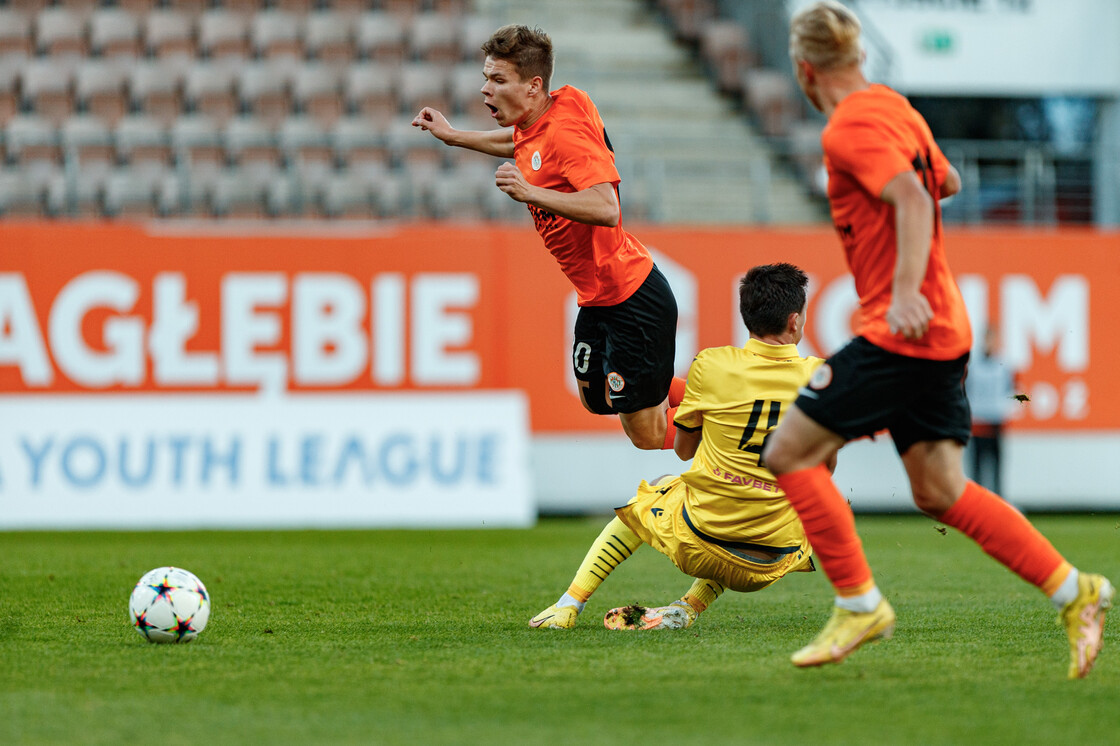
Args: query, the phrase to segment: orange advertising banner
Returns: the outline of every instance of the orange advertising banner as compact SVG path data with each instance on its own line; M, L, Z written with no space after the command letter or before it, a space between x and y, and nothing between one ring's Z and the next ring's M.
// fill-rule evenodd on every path
M467 225L410 226L314 223L166 223L138 224L0 223L0 394L98 394L137 392L463 391L513 388L528 392L533 432L556 434L621 430L614 419L583 412L572 382L570 334L576 306L572 289L531 228ZM994 324L1025 398L1013 427L1041 431L1120 431L1120 391L1107 376L1120 366L1111 326L1120 315L1120 234L1090 230L949 230L945 242L977 332ZM850 337L856 300L838 241L829 227L766 230L639 226L630 229L652 251L674 288L680 309L677 370L683 375L696 349L745 341L735 297L737 279L754 264L787 261L803 267L813 280L803 353L827 355Z

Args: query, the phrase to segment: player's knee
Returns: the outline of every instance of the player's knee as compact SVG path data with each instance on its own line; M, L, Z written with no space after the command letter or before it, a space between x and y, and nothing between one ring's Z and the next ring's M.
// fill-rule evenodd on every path
M665 437L664 432L659 435L648 430L630 430L627 434L634 445L640 449L645 450L659 450L663 448Z
M913 500L916 507L925 514L935 517L941 516L951 508L957 496L944 486L934 482L925 482L912 485Z
M766 440L762 454L762 459L769 471L775 475L785 474L794 469L791 451L785 447L772 436Z

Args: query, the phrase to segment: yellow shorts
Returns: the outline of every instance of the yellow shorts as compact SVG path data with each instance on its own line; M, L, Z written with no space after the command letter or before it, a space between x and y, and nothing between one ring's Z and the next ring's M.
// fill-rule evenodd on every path
M680 570L692 577L714 580L734 591L751 592L763 589L790 572L812 570L811 549L806 538L797 550L772 561L750 559L698 537L686 523L683 515L684 503L688 488L678 476L654 486L642 482L635 497L625 506L615 510L618 517L646 543L671 559Z

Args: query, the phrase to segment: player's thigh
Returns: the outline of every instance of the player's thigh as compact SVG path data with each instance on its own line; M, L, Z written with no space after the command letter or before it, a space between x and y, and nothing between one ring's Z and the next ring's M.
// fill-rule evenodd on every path
M607 415L616 413L607 397L605 354L607 343L605 316L605 309L598 307L581 307L578 312L575 323L572 353L572 369L584 402L588 409L594 413Z
M936 361L908 358L908 366L905 405L896 413L889 427L896 448L900 455L906 453L915 443L946 440L965 445L969 440L972 426L970 409L964 384L968 355L954 360Z
M883 350L858 336L818 367L796 400L797 408L816 423L847 441L873 435L889 427L899 411L906 407L911 388L907 380L907 358Z
M617 305L604 309L604 331L606 339L603 359L610 400L616 413L631 413L660 405L667 397L674 370L677 307L672 292L662 274L654 267L644 283L628 299Z

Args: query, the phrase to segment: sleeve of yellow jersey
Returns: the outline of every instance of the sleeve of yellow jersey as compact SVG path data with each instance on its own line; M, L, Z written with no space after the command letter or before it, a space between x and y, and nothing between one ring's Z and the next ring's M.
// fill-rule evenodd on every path
M687 376L685 392L674 419L676 426L688 432L694 432L702 427L703 419L703 413L701 409L704 351L701 351L694 359L691 365Z

